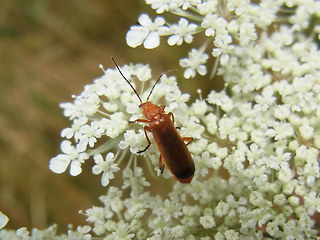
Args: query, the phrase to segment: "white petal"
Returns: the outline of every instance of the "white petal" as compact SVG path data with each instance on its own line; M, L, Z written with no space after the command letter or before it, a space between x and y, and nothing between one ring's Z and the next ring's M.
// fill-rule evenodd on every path
M186 58L182 59L179 61L180 66L185 68L190 66L191 64L190 60Z
M88 139L86 138L82 138L76 146L77 151L80 152L84 152L86 150L88 142Z
M149 31L146 29L140 26L135 26L130 28L132 29L128 31L126 37L127 44L131 47L135 48L136 47L140 45L141 45L148 35Z
M193 41L193 36L190 34L184 37L184 41L189 44Z
M160 43L160 37L158 33L159 32L153 31L155 32L150 32L148 36L144 42L144 47L147 49L152 49L158 47Z
M215 48L212 50L212 54L214 57L218 57L222 52L223 51L219 48Z
M197 72L202 76L203 76L207 73L206 66L205 65L201 65L197 68Z
M96 138L92 137L89 139L89 145L92 149L93 148L96 141L97 141Z
M120 149L124 149L128 147L130 145L125 141L120 141L120 144L119 142L118 146Z
M185 18L181 18L179 21L179 26L182 27L187 27L188 26L188 22Z
M229 55L227 54L222 54L220 58L220 62L222 66L226 66L228 64L229 60Z
M207 28L209 29L206 29L205 34L207 36L214 36L215 34L215 30L211 28Z
M94 160L97 165L102 163L103 162L103 158L101 154L96 154L96 156L95 154L93 158Z
M61 137L65 137L69 139L72 138L72 137L74 133L72 129L73 128L66 128L62 130L61 133Z
M147 27L151 25L152 23L152 22L148 15L146 14L141 14L138 19L138 22L143 26Z
M101 173L101 168L97 165L96 165L92 167L92 170L93 174L97 175Z
M68 156L64 154L60 154L56 157L51 159L49 165L50 170L54 172L59 174L65 172L70 162L70 160Z
M1 229L8 223L9 219L7 216L0 211L0 229Z
M114 153L113 152L109 152L106 157L106 161L108 161L108 162L112 161L112 160L114 157Z
M187 68L184 73L184 77L188 79L189 78L191 78L195 76L195 71L191 68Z
M162 17L157 17L154 22L157 26L161 26L165 24L165 19Z
M75 160L76 161L72 161L70 167L70 175L75 176L79 175L82 171L81 165L80 162Z
M169 37L168 40L168 44L171 46L175 45L176 43L177 45L177 42L180 37L179 35L173 35Z
M109 179L107 174L105 172L102 176L101 180L101 184L104 186L107 186L109 183Z
M70 141L66 140L65 140L61 143L60 147L63 153L70 154L71 151L73 151L73 148Z

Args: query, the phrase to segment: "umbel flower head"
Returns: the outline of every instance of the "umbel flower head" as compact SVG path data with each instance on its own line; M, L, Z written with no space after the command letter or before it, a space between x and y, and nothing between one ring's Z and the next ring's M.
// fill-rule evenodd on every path
M107 187L107 194L99 198L102 204L84 211L95 235L105 239L229 239L314 239L319 236L320 188L319 174L320 124L320 56L318 36L320 31L320 1L268 0L255 1L237 0L145 0L159 14L170 12L181 17L174 23L167 22L162 15L153 20L143 13L138 19L139 25L132 26L127 35L127 44L132 47L143 45L147 50L159 46L162 37L168 36L168 45L193 44L187 58L177 60L184 69L184 78L196 78L197 74L205 76L209 79L216 74L221 76L225 82L225 88L220 91L211 89L207 96L189 103L189 95L180 92L175 76L163 76L149 99L154 103L165 106L166 113L172 112L180 135L184 137L193 137L194 141L188 146L196 168L191 184L183 184L173 180L167 168L161 175L158 166L159 153L150 133L151 146L146 152L137 153L148 145L143 130L144 123L128 123L133 120L144 118L137 97L116 69L105 69L104 75L85 87L83 92L70 103L63 103L64 115L72 121L71 127L64 129L61 134L64 139L61 144L62 153L51 159L50 169L59 174L69 169L71 175L81 174L83 163L94 160L93 174L102 174L101 184ZM150 66L143 64L126 64L120 69L145 100L156 79L152 79ZM145 166L149 166L158 179L166 184L167 194L160 196L153 188ZM114 177L123 180L119 187L111 186ZM211 75L207 70L208 61L215 59ZM90 229L86 226L77 231L87 237ZM197 35L202 36L195 42Z
M150 182L144 175L145 171L140 165L142 160L150 164L157 172L159 154L153 142L142 158L137 158L137 152L147 145L141 123L128 122L143 117L137 98L116 69L107 69L102 77L95 80L93 84L87 85L81 95L76 97L73 103L63 104L64 112L73 122L73 134L61 143L63 154L51 159L50 168L57 173L64 171L69 167L72 175L74 166L79 174L82 164L92 156L96 164L93 168L93 174L103 173L101 183L106 186L114 176L114 172L121 171L123 182L121 187L108 187L107 195L99 197L104 206L91 208L84 212L88 221L94 225L93 232L108 239L174 239L178 238L197 239L204 236L220 239L229 239L298 238L302 239L317 235L315 214L320 211L319 186L319 128L318 123L320 104L320 86L312 74L307 74L296 77L290 81L284 79L272 81L258 89L249 90L242 87L243 82L232 88L226 88L233 93L211 91L206 100L200 99L187 106L188 95L181 93L174 77L163 76L152 97L152 102L164 103L167 112L173 112L182 136L190 136L195 139L189 148L196 166L195 176L191 184L186 185L176 182L168 190L168 194L165 198L153 193ZM150 68L146 65L138 64L121 66L122 71L140 91L144 100L150 88ZM166 169L162 177L167 178L171 176ZM118 165L121 161L125 162L125 168ZM249 69L243 68L241 72L248 73Z

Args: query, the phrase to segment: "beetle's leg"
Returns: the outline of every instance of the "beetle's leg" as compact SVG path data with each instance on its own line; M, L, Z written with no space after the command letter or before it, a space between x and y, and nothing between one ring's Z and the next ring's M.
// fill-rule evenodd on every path
M182 140L187 142L186 145L190 144L193 140L193 138L191 137L184 137L186 138L182 138Z
M159 170L161 171L161 175L163 173L164 169L164 164L162 160L162 154L160 154L159 161Z
M172 112L170 112L168 113L169 117L171 117L173 123L174 125L174 116Z
M147 126L145 126L144 129L145 135L147 139L148 143L147 147L144 149L137 152L139 154L144 152L150 147L151 143L151 142L147 134L147 131L150 131L150 128ZM143 118L142 120L144 120Z
M142 122L147 123L151 122L149 120L145 119L137 119L133 121L129 121L129 123Z
M174 123L174 114L173 116L172 112L170 112L168 113L169 117L171 117L173 125ZM181 130L181 127L174 127L177 129Z
M193 138L191 137L184 137L186 138L182 138L182 140L187 142L186 145L190 144L193 140ZM172 112L170 112L168 113L169 117L171 117L173 123L174 125L174 114L173 116ZM180 129L180 127L175 127L178 129Z

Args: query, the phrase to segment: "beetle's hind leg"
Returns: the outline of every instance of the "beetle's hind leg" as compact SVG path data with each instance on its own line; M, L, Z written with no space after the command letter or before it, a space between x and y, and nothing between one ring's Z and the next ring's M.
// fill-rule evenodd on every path
M144 129L145 135L148 142L148 144L145 149L141 150L140 149L137 153L139 154L144 152L150 147L151 143L151 142L147 134L147 131L150 131L150 128L147 126L145 126Z
M193 138L191 137L185 137L181 139L185 142L187 142L185 144L187 145L191 143L193 140Z
M161 171L161 175L163 173L164 169L164 164L162 160L162 154L160 154L159 161L159 170Z

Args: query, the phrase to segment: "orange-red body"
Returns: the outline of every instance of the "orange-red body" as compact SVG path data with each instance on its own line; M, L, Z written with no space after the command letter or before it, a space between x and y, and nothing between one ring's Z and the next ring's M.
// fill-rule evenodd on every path
M171 112L167 114L164 112L165 106L158 106L148 101L149 98L156 85L161 80L161 75L153 86L150 92L146 102L143 103L140 96L130 82L126 78L113 58L112 59L119 72L136 94L140 102L140 106L143 110L146 119L137 119L136 122L140 122L149 123L149 126L145 126L144 130L148 143L146 148L137 153L141 153L147 150L151 143L146 131L150 131L152 133L160 153L159 164L160 171L162 171L164 167L162 160L164 161L175 178L182 183L190 183L194 175L195 170L195 166L190 153L187 147L187 145L193 141L192 137L181 138L181 137L174 126L174 117Z
M147 135L146 131L150 131L152 133L159 150L160 154L159 164L159 168L162 170L164 166L161 160L165 160L164 161L173 175L179 182L184 183L190 183L194 175L195 166L190 153L187 147L187 144L191 143L193 139L191 137L187 138L181 138L181 137L174 126L174 119L172 113L166 114L164 111L165 106L158 106L149 102L145 102L140 105L143 110L144 114L147 119L138 119L135 121L141 122L145 122L149 123L149 126L143 127L148 141L148 146L143 150L139 152L145 151L150 145L150 141ZM183 142L187 140L187 143Z

